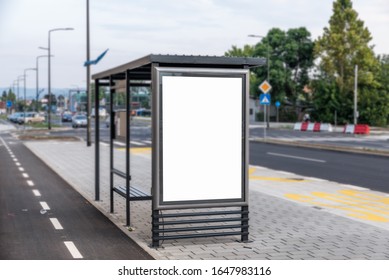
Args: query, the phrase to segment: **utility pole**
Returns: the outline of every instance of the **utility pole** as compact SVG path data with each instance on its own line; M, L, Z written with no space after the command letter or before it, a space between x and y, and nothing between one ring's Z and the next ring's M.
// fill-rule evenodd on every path
M357 105L357 91L358 73L358 65L355 65L355 73L354 90L354 125L357 125L357 123L359 115Z
M87 104L86 108L87 114L87 137L86 141L88 147L91 146L91 102L90 81L90 66L89 63L86 67L86 82ZM86 54L86 61L90 61L90 35L89 14L89 0L86 0ZM99 117L99 108L95 108L95 119ZM95 97L98 98L98 96Z

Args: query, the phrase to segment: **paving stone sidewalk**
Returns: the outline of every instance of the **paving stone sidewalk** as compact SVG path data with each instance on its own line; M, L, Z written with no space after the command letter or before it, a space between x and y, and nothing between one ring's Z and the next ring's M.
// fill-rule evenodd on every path
M94 147L87 148L84 142L75 142L37 141L24 144L79 192L155 258L165 260L192 259L243 260L248 259L280 259L284 260L295 259L389 259L389 198L386 194L373 192L358 186L349 186L312 178L307 178L292 174L254 166L250 166L250 202L249 243L236 242L238 237L220 237L165 241L159 249L150 248L151 238L151 201L131 202L132 214L131 218L133 231L129 231L125 226L125 199L115 196L115 214L109 213L109 147L102 144L100 152L101 159L100 163L101 201L94 201ZM146 149L131 149L131 172L133 183L146 192L150 192L151 184L151 160L150 151ZM114 149L115 165L119 170L124 170L125 149Z

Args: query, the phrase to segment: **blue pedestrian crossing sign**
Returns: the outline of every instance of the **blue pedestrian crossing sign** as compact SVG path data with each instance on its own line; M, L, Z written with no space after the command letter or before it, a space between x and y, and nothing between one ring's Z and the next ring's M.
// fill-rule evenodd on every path
M270 94L260 94L260 99L259 97L260 105L270 105L271 99L271 98Z
M12 106L12 101L8 100L7 102L6 100L6 106L7 108L11 108Z

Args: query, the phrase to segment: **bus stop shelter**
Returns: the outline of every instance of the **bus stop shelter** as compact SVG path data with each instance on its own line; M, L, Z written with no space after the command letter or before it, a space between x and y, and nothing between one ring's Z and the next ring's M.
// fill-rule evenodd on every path
M142 200L151 200L152 246L157 248L162 240L234 235L239 235L242 241L247 241L249 234L248 163L248 150L249 68L264 66L267 60L260 58L161 55L151 55L139 59L93 75L95 83L95 109L100 107L98 95L101 87L108 87L110 94L110 135L110 196L112 213L115 194L123 197L126 201L126 224L130 227L131 201ZM152 131L151 180L150 194L140 190L131 184L130 163L130 133L131 91L132 87L150 87L151 95L151 127ZM115 121L113 115L113 98L119 83L124 84L125 96L125 143L126 147L125 170L119 170L115 168L113 157L115 130ZM100 127L99 118L95 120L95 200L100 200ZM125 179L125 186L116 187L113 182L115 175Z

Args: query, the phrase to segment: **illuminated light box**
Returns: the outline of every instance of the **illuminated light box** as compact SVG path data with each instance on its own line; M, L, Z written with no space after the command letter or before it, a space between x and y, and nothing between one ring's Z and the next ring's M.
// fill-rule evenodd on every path
M156 155L158 159L159 174L157 188L157 208L164 209L179 207L209 207L216 206L247 205L247 142L246 111L248 70L222 70L212 71L206 70L158 68L159 85L157 113L158 118L157 125L158 141Z

